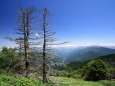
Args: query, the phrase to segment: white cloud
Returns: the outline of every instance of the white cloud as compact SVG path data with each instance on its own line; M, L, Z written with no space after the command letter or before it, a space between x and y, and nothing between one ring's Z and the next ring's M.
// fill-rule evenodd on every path
M36 33L34 34L38 37L40 37L38 33Z
M68 47L72 48L77 47L81 47L94 46L103 46L104 47L115 46L115 44L105 44L101 43L99 44L68 44L58 45L54 45L51 47L65 47L65 48L67 47L70 48Z

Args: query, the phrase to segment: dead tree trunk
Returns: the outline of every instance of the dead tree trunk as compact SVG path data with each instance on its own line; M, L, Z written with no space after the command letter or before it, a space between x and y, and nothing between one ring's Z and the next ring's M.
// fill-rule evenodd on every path
M43 82L46 82L47 81L46 72L46 13L44 11L43 18L43 29L44 35L43 39L44 37L43 48Z

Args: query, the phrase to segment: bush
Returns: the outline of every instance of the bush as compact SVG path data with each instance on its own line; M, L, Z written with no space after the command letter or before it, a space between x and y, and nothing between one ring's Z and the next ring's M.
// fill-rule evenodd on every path
M58 71L57 73L61 76L63 77L67 77L67 75L68 75L66 71Z
M101 60L97 59L99 60L93 60L87 63L85 67L84 65L82 76L86 79L84 80L94 81L107 79L108 75L109 75L108 68L107 64Z
M16 65L18 61L17 55L18 57L18 54L15 49L11 48L3 47L1 52L0 53L0 69L3 69L8 67L13 68L15 64Z
M83 68L79 69L75 71L72 73L72 77L76 79L81 79L82 77L83 69L81 69Z

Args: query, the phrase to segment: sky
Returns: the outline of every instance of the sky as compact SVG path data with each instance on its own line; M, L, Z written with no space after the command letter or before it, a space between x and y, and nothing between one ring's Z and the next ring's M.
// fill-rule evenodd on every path
M20 3L23 8L32 7L34 6L35 7L38 9L42 9L46 6L49 10L51 14L53 14L52 18L51 19L51 23L50 28L58 33L54 36L57 37L59 40L64 41L69 41L71 42L65 45L68 46L77 46L98 45L115 46L115 38L114 40L115 34L115 0L0 0L0 47L7 46L11 47L15 46L15 42L11 42L3 38L3 37L8 36L14 37L17 35L13 34L15 28L19 27L18 26L17 20L18 16L18 3Z

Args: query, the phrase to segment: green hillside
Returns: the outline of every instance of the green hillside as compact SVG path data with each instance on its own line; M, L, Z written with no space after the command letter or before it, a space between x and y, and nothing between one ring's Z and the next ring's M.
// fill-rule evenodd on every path
M72 61L68 63L66 63L66 65L67 67L73 69L71 70L76 70L83 67L85 64L91 60L100 59L106 62L106 64L107 62L109 66L110 62L112 62L112 65L115 69L115 54L111 54L102 56L92 59L91 59L87 61Z
M109 59L115 60L115 54L108 54L110 55L106 55L98 57L97 59L101 59L107 61L111 60Z
M100 59L107 62L108 64L112 64L112 65L115 69L115 54L108 54L110 55L101 56L96 59Z

